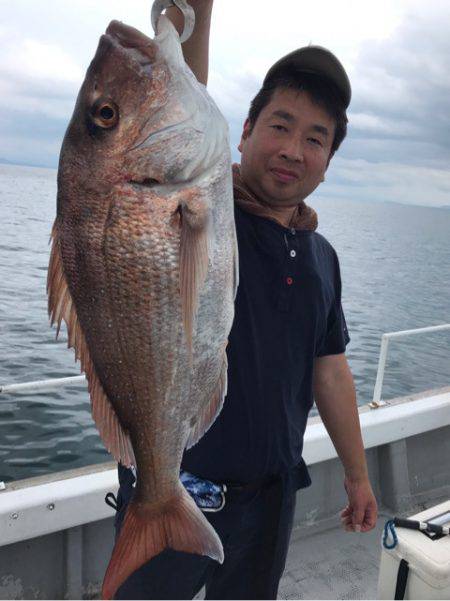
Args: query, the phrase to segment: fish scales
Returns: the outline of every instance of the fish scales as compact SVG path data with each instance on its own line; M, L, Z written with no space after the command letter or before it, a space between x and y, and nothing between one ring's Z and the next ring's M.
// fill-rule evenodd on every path
M223 550L219 538L180 483L179 470L184 448L194 445L212 423L221 408L226 391L226 343L232 323L237 281L237 249L234 223L230 157L226 124L218 109L183 61L179 38L169 20L161 16L154 41L122 23L112 22L100 42L83 84L61 150L58 178L57 216L52 234L53 242L48 275L49 311L53 322L66 321L70 342L87 376L94 420L108 449L125 465L136 464L138 476L135 494L129 506L105 576L103 597L112 598L120 584L137 568L167 547L207 555L223 562Z

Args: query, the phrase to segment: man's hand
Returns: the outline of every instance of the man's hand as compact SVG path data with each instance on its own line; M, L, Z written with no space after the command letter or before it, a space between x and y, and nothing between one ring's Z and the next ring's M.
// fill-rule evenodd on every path
M346 530L363 532L371 530L375 526L377 517L377 504L369 480L364 448L361 434L355 389L351 372L344 353L316 358L314 368L314 397L320 414L344 467L346 476L344 484L349 500L348 506L341 512L342 523Z
M348 505L341 513L341 522L346 531L365 532L372 530L375 527L377 519L377 504L370 483L368 479L358 480L352 480L346 477L344 483L348 498Z

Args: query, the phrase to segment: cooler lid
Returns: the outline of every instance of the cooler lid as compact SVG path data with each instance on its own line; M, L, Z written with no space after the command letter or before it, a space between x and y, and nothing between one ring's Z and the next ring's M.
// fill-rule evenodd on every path
M409 562L409 567L426 582L432 586L441 588L450 584L450 534L436 540L430 538L422 532L403 528L395 528L398 539L398 545L389 552L399 559L404 559ZM416 514L409 516L410 520L427 521L441 515L439 522L446 521L447 515L450 523L450 500L441 504Z

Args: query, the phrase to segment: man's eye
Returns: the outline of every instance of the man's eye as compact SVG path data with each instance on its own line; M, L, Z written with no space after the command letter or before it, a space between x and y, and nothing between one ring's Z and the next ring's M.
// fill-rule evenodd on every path
M287 128L285 126L277 124L270 126L278 131L287 131Z
M319 140L315 138L309 138L309 141L313 142L314 145L322 146L322 142Z

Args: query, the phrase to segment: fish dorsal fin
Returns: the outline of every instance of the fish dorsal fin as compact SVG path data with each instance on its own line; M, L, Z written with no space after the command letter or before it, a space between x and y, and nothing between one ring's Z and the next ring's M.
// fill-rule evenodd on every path
M237 292L239 284L239 254L238 247L236 230L234 228L234 234L233 257L233 300L236 301Z
M59 240L55 221L52 232L52 246L47 280L48 310L52 326L56 321L58 337L62 320L66 322L68 333L68 348L74 348L76 360L80 360L81 370L85 372L88 383L88 389L91 400L92 416L102 439L107 449L117 461L128 467L135 464L135 459L129 435L124 431L96 373L83 332L80 325L64 272Z
M227 371L228 365L226 353L224 349L223 354L223 360L216 388L212 397L200 414L198 419L192 428L186 444L186 449L188 449L197 443L211 426L221 411L223 406L224 399L227 391Z
M192 344L195 325L195 319L198 307L200 293L206 278L208 267L209 244L208 237L209 232L207 210L200 201L194 210L188 203L181 206L180 268L180 286L182 317L189 353L192 357Z

